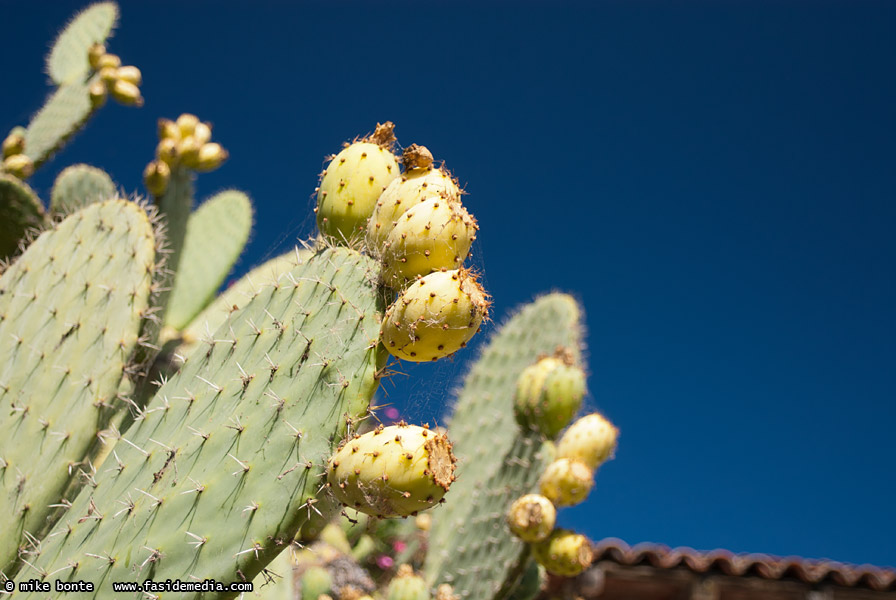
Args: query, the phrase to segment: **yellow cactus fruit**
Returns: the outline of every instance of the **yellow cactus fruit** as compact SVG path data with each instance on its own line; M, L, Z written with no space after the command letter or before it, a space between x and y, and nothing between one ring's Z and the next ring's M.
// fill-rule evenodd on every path
M386 188L377 201L375 209L367 225L367 247L373 254L378 255L385 246L387 238L403 214L409 209L430 198L441 198L454 201L460 199L460 191L451 174L442 169L414 169L393 180Z
M107 68L116 69L121 66L121 62L120 57L114 54L107 53L100 56L97 60L97 69L101 70Z
M583 572L591 563L593 559L593 551L590 543L585 536L567 530L557 529L548 538L533 545L533 551L536 561L552 574L565 577L573 577Z
M88 50L88 60L89 64L92 69L98 69L101 57L106 54L106 49L104 45L100 43L93 43Z
M142 74L139 68L135 66L121 66L116 69L117 80L118 79L125 81L137 86L141 85L142 81Z
M453 588L450 584L444 583L445 584L440 584L436 590L434 600L460 600L460 597L455 594Z
M441 500L454 480L455 462L448 437L425 428L401 423L395 426L381 427L369 433L347 440L328 461L327 472L328 482L336 498L344 504L366 514L381 517L409 516L433 506Z
M478 227L475 221L459 202L437 198L431 198L404 212L388 236L382 256L384 282L394 289L400 289L418 277L443 269L457 269L461 267L475 238Z
M182 164L190 168L194 168L198 165L199 159L199 155L202 145L191 135L186 135L177 143L178 156Z
M523 541L534 542L545 539L553 530L556 520L556 509L549 499L539 494L528 494L516 500L511 506L507 515L507 523L512 533Z
M22 132L18 131L12 131L4 140L2 143L2 155L4 159L11 156L24 153L25 143L25 138Z
M205 144L210 142L212 133L211 127L208 123L200 122L195 125L192 135L200 144Z
M477 331L488 313L489 303L486 293L471 272L462 269L432 273L416 281L388 308L381 329L381 340L387 350L395 357L414 362L422 362L435 360L451 354L464 347Z
M178 145L178 141L169 137L162 138L156 148L156 157L170 166L174 166L178 162L179 156Z
M195 170L201 172L208 172L218 168L230 155L219 143L204 143L200 148L196 161Z
M32 175L34 171L34 165L31 159L26 154L14 154L3 159L3 166L4 170L22 180L26 179Z
M149 163L144 171L144 182L147 189L150 193L157 197L162 196L167 189L170 179L171 172L169 165L160 160L156 160Z
M523 370L519 377L514 398L514 409L517 422L523 427L537 430L551 440L564 429L581 406L586 391L586 379L584 371L575 364L571 356L564 352L560 352L555 356L542 358L537 362Z
M593 470L612 456L617 445L618 429L611 424L607 419L598 413L592 413L581 418L574 422L561 437L557 445L557 457L580 461Z
M580 503L586 499L593 485L593 471L587 467L584 463L566 458L560 458L549 464L546 468L540 480L540 486L541 494L552 502L556 507L570 506Z
M109 91L113 98L123 105L130 106L142 106L144 102L138 87L132 83L117 78L112 84Z
M392 133L394 126L391 122L378 126L376 132L371 136L346 147L331 160L322 174L317 196L317 225L322 234L337 242L346 243L363 237L369 219L373 213L378 199L386 187L400 175L397 159L390 150L394 140Z
M158 121L158 136L160 140L170 139L174 141L179 141L181 137L180 130L176 123L170 119L160 118Z
M117 67L107 67L109 66L99 69L98 74L99 78L106 84L111 86L117 79Z
M97 109L103 106L107 100L108 92L107 86L102 79L98 79L91 82L88 88L88 92L92 108Z
M196 127L200 121L197 116L189 113L184 113L179 116L176 121L176 124L180 132L180 136L182 138L193 135Z

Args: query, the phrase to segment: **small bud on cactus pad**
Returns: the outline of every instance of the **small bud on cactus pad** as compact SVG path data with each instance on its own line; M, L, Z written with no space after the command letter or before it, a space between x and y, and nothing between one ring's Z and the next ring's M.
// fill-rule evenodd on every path
M475 221L459 202L440 198L431 198L409 209L402 215L389 235L382 254L384 282L394 289L403 288L409 281L442 269L459 269L468 255L478 227Z
M367 228L367 245L372 253L377 254L384 248L387 238L401 216L409 209L430 198L440 198L454 200L460 200L460 190L451 175L445 169L412 169L390 183L379 198Z
M369 219L373 213L378 199L387 186L400 175L398 163L390 149L392 141L390 128L388 136L381 135L379 130L373 137L351 144L336 155L323 173L317 195L317 224L322 234L337 241L342 242L363 237Z
M557 529L545 540L533 545L534 556L537 562L543 566L548 572L558 576L573 577L583 572L591 563L593 559L593 552L586 537L567 530Z
M435 360L454 353L465 345L479 329L482 322L487 316L489 305L487 295L472 273L464 270L452 270L433 273L416 281L388 308L381 329L381 340L386 349L395 357L415 362L422 362Z
M401 424L383 428L347 440L328 462L327 472L328 482L336 498L345 505L372 516L384 517L409 516L433 506L440 501L454 480L455 460L447 436L414 425Z
M541 495L535 494L528 494L518 499L512 504L507 516L507 523L512 533L522 540L528 542L536 542L544 539L550 534L554 527L556 519L556 509L549 499Z
M580 461L593 470L612 456L617 444L618 431L608 420L598 413L593 413L579 419L570 426L560 439L557 445L557 458L567 458Z
M565 427L580 408L585 392L585 375L581 368L572 364L561 351L558 356L543 358L523 371L519 378L516 391L514 408L517 421L521 426L535 429L551 440Z
M548 465L540 480L541 493L558 507L575 505L585 500L593 485L593 472L583 463L565 458L556 460Z
M413 569L408 565L401 565L396 575L391 581L387 589L386 600L430 600L429 590L424 579L419 576L414 574Z

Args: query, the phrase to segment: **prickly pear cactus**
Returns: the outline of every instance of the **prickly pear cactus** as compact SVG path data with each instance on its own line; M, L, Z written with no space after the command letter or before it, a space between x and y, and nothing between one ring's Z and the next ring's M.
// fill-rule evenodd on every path
M165 317L166 324L181 330L207 305L212 301L217 290L228 274L241 253L248 239L252 225L252 205L247 195L237 190L228 190L218 194L204 202L198 209L189 216L181 259Z
M66 214L94 202L107 199L115 195L116 187L110 176L103 170L84 164L79 164L68 167L62 171L56 179L51 193L50 208L51 212Z
M322 250L278 283L264 288L217 330L212 344L196 349L177 374L164 385L120 441L95 478L96 486L83 489L26 569L26 575L88 581L108 587L111 581L182 580L251 581L293 538L304 521L313 514L327 457L351 420L364 414L377 384L376 374L383 361L377 343L382 304L375 286L377 263L349 249ZM203 598L234 598L235 592L204 593Z
M506 598L520 578L529 552L526 545L511 534L505 522L507 510L518 497L536 491L539 475L551 458L540 434L520 428L514 418L514 394L519 374L541 356L554 354L558 347L566 348L577 360L582 342L581 311L573 297L556 293L543 296L517 313L494 335L467 376L449 424L455 452L458 459L457 479L446 499L445 505L433 513L425 572L429 584L450 583L461 598Z
M77 14L61 33L53 45L50 53L47 57L47 72L55 83L59 85L70 83L82 79L90 72L91 68L88 58L88 51L93 44L104 42L114 28L118 18L118 6L111 2L96 3Z
M14 255L30 229L43 226L46 222L46 218L42 204L30 187L14 176L0 173L0 259L4 259Z
M151 222L139 205L116 199L90 206L61 222L55 229L43 233L0 278L0 424L0 513L5 515L4 533L0 538L0 569L8 575L14 573L17 550L27 537L40 537L53 505L59 505L72 473L77 475L86 451L122 402L115 397L137 343L140 323L148 307L155 260L155 242ZM84 464L85 480L92 485L90 469Z

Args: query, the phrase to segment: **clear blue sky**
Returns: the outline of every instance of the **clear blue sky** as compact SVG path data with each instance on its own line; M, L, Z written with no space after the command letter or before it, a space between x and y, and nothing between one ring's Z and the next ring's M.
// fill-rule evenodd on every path
M123 2L121 25L109 49L143 70L146 105L138 110L110 104L32 183L46 199L52 179L67 163L88 162L106 169L128 190L141 190L140 173L153 154L156 118L190 111L215 124L215 137L232 152L228 164L197 182L200 198L232 185L250 193L257 207L257 227L237 275L312 232L312 194L326 154L385 119L395 120L400 143L424 143L457 174L469 193L466 204L482 225L474 262L484 270L498 317L539 292L555 289L575 292L587 310L590 405L605 412L622 430L617 459L601 469L591 500L561 518L596 539L608 536L661 543L896 565L896 434L896 4L889 2L776 2L744 2L420 3L337 3ZM1 128L26 123L47 92L41 61L57 30L80 4L6 2L2 50L6 81L0 101ZM452 361L412 368L386 387L390 400L418 421L443 415L446 396L475 350Z

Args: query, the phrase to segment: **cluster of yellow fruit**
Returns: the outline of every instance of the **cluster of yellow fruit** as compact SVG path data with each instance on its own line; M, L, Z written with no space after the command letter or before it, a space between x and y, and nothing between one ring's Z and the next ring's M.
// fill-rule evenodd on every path
M461 192L455 180L444 167L435 167L432 153L423 146L411 145L402 154L403 172L391 149L395 142L392 122L378 126L374 134L349 145L334 157L323 172L317 196L317 223L322 234L331 241L352 245L363 242L368 252L382 261L382 283L400 294L387 311L381 331L381 338L386 349L397 358L417 362L436 360L461 349L479 329L488 312L488 297L472 271L463 268L479 227L461 203Z
M24 129L16 126L2 143L2 155L3 159L2 164L3 171L11 174L23 180L31 176L34 171L34 165L32 160L24 153L25 145Z
M158 119L158 132L159 142L156 149L156 159L150 162L144 171L144 182L148 190L155 196L162 196L168 188L172 168L179 165L200 172L209 172L219 167L230 155L220 144L211 141L212 128L209 123L200 121L195 115L186 113L181 115L174 121L167 119Z
M142 73L136 66L122 66L120 56L113 54L107 53L104 45L97 43L90 47L88 53L89 65L98 73L98 78L91 83L88 90L93 107L98 108L105 103L108 95L112 96L115 100L126 106L142 106L144 102L139 87L142 82Z

